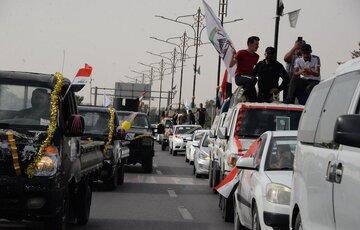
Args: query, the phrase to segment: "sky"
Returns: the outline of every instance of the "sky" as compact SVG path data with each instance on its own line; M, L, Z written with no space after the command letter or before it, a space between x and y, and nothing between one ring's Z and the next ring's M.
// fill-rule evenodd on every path
M148 73L151 68L138 63L141 62L146 64L159 63L162 58L147 53L147 51L157 54L163 53L168 58L176 46L149 38L154 37L164 40L179 37L186 31L189 37L194 37L193 29L189 26L155 17L159 15L172 19L182 16L196 14L199 7L205 13L201 0L134 0L128 1L108 0L0 0L0 7L0 65L0 69L46 73L62 72L65 77L72 79L78 70L87 63L93 67L92 81L79 92L79 96L84 96L84 103L94 102L94 98L90 98L90 86L102 88L115 88L115 82L134 82L125 76L141 79L140 75L132 71ZM321 79L330 78L338 66L337 61L345 61L351 58L351 51L358 49L360 40L360 0L304 0L300 1L284 0L284 13L301 9L296 28L290 28L287 14L281 17L279 27L278 59L284 66L283 56L293 45L298 36L302 36L304 40L312 46L313 53L321 58ZM248 36L256 35L260 37L260 46L257 53L262 61L265 48L274 45L274 37L276 0L228 0L228 11L224 21L242 18L241 21L225 24L225 29L237 49L245 49ZM198 48L200 72L196 79L195 96L196 105L215 98L217 82L218 56L212 45L204 44ZM184 63L182 97L183 102L191 102L193 90L193 70L194 58L190 58ZM177 68L174 77L174 84L178 90L174 100L178 101L180 82L180 68ZM168 91L171 87L171 75L165 75L163 81L163 90ZM206 0L217 14L219 0ZM195 57L195 47L189 47L186 52L189 57ZM180 21L191 24L196 21L191 17L182 17ZM201 41L207 44L208 38L205 28L201 34ZM159 91L160 80L153 82L152 90ZM180 39L169 40L180 45ZM102 104L102 99L98 97L97 104ZM224 69L223 63L221 69L221 81ZM166 105L166 100L162 100L162 106ZM158 105L155 99L152 105Z

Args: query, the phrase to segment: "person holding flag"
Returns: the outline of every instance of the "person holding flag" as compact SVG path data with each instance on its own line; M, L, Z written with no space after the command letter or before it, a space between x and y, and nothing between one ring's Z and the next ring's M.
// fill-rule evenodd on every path
M230 62L230 67L233 67L236 63L235 80L236 85L244 87L244 93L248 101L253 102L257 101L257 97L256 92L255 85L257 81L254 75L254 68L258 61L259 56L256 52L259 46L259 41L260 41L259 37L255 36L250 36L247 41L247 49L240 50L237 52L233 49L233 58Z

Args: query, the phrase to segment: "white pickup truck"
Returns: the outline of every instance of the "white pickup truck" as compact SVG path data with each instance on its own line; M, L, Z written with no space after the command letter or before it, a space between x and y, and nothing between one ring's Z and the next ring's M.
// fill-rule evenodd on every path
M301 105L286 104L278 103L259 103L241 102L233 106L231 106L227 114L224 124L219 130L217 138L219 138L219 147L217 151L220 167L219 176L221 182L234 167L238 158L246 153L253 141L266 131L285 130L297 130L300 117L304 107ZM223 212L223 217L225 221L233 221L233 191L228 198L221 199L221 208Z

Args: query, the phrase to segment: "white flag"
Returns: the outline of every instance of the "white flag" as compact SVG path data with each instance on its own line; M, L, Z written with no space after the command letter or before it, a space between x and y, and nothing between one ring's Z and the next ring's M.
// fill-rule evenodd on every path
M105 94L104 95L103 102L103 106L106 107L110 106L112 104L111 99L110 97Z
M298 18L300 10L300 9L293 11L288 13L289 17L290 27L295 28L297 23Z
M212 9L211 8L205 1L206 0L202 0L204 5L205 11L206 26L208 35L210 41L213 45L221 58L222 58L227 69L229 73L230 80L232 79L235 73L235 68L230 68L229 65L232 59L234 46L230 38L222 26L220 21L216 16Z

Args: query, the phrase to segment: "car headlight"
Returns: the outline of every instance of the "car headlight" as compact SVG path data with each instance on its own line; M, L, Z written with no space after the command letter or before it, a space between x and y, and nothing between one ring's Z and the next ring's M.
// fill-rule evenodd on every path
M34 176L52 176L56 173L58 168L60 164L60 158L58 148L54 146L48 146L40 160L36 165Z
M209 155L206 153L202 151L200 151L199 158L205 160L210 160Z
M178 136L175 136L174 139L175 142L183 142L183 138Z
M266 198L268 202L286 205L290 205L291 188L288 187L280 184L271 183L267 185L266 190Z

